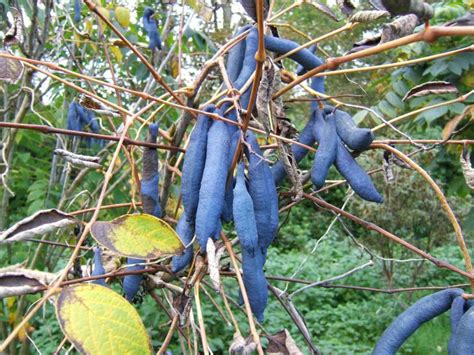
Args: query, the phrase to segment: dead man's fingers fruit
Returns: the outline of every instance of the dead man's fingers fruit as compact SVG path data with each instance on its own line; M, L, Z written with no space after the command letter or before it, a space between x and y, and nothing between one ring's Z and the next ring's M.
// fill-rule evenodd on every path
M185 247L186 247L183 253L184 254L173 256L172 261L172 271L175 273L180 271L184 269L189 265L192 260L193 256L193 248L190 244L194 236L194 228L193 224L188 221L186 215L185 211L181 216L178 222L176 227L176 231L182 242Z
M462 295L464 291L462 289L455 288L448 289L434 293L419 300L398 316L384 332L374 348L373 355L394 355L409 336L411 336L421 325L448 310L456 297Z
M207 143L205 164L199 194L199 200L196 215L196 233L197 239L202 251L206 250L207 241L209 237L213 237L217 231L224 205L227 175L228 171L228 157L230 145L230 137L227 126L223 121L214 121L209 129Z
M313 132L315 139L318 143L318 145L313 162L311 173L311 179L314 185L319 189L324 185L329 169L336 159L337 145L337 137L336 128L334 122L334 114L325 115L324 116L320 110L316 110L312 113L315 115L315 123L313 128Z
M338 138L336 161L335 167L347 181L351 187L359 196L368 201L382 203L384 198L379 194L369 176L359 165L343 144L339 137Z
M96 247L95 249L94 247L94 267L91 276L97 276L105 274L106 272L103 266L100 248ZM93 283L98 284L103 286L107 286L104 278L94 280Z
M337 133L343 142L350 148L356 151L363 151L367 149L373 141L374 137L372 130L367 128L358 128L350 115L341 110L336 110L334 114Z
M207 142L208 136L208 131L212 121L207 115L199 114L196 123L190 137L189 142L183 162L181 191L183 204L188 220L193 223L195 218L197 208L199 199L199 192L206 159ZM212 113L216 110L214 105L210 105L205 108L206 112Z
M144 13L142 20L143 22L143 27L148 35L149 41L149 48L153 50L153 49L157 48L155 49L162 50L162 45L160 35L157 26L157 21L153 17L155 12L153 9L146 7Z
M242 249L245 249L249 254L253 256L258 246L258 239L257 228L254 209L254 205L251 197L247 189L244 172L244 163L239 163L235 187L234 190L234 200L233 209L234 221L237 233Z

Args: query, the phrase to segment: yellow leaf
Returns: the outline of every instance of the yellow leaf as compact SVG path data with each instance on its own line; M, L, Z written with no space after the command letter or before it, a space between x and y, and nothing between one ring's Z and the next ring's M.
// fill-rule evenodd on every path
M174 78L178 77L179 73L179 65L178 56L174 55L173 56L170 62L171 68L171 74L173 77Z
M136 214L132 215L124 215L115 219L110 222L102 222L98 221L93 224L91 230L92 235L97 242L110 250L124 256L142 259L154 259L164 255L175 255L181 253L184 247L179 237L173 229L165 221L148 214Z
M106 8L99 6L97 8L97 12L101 14L103 16L109 20L110 20L110 13ZM107 26L104 21L99 18L99 21L101 26L104 30L108 27Z
M151 354L151 347L149 338L145 328L135 308L121 296L109 288L94 284L81 284L63 288L56 303L56 312L59 323L63 332L80 353L87 354Z
M121 6L117 6L115 9L115 16L117 21L123 28L127 28L129 26L130 22L130 11L126 8Z
M110 49L116 59L118 63L122 63L123 61L123 55L119 47L115 46L111 46Z
M474 86L474 67L472 67L469 71L462 76L461 81L461 82L469 88L473 88ZM473 1L474 3L474 0Z

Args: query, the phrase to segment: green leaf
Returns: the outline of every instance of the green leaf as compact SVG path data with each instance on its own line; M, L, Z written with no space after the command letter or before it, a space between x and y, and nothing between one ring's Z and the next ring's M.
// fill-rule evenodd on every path
M404 106L404 104L398 95L391 91L386 96L386 100L393 106L397 108L403 108Z
M135 308L121 296L109 288L94 284L80 284L62 289L56 305L57 317L62 330L72 344L83 354L151 354L151 347L149 338L144 326Z
M121 255L142 259L154 259L164 255L174 255L179 254L183 251L184 247L179 237L173 229L165 221L148 214L123 215L110 222L98 222L93 223L91 230L92 235L96 241L105 247Z

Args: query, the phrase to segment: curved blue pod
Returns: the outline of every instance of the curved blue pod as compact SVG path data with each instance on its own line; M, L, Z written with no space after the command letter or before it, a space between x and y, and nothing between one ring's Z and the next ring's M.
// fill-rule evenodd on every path
M347 181L356 194L368 201L381 203L383 202L383 198L378 192L369 176L359 165L343 144L338 136L338 139L335 165L337 169Z
M253 313L259 322L263 324L264 318L264 313L268 300L268 284L262 267L263 263L263 256L259 248L258 248L253 256L244 249L242 251L242 259L243 279L245 287L249 300L250 305Z
M247 146L246 152L249 162L248 173L249 171L249 182L248 186L250 195L252 199L255 213L256 223L258 234L258 245L262 248L266 249L272 242L278 229L278 196L272 173L267 163L263 158L263 154L258 144L256 137L252 132L247 132L247 141L250 145L250 150Z
M229 181L226 186L225 201L222 216L222 220L227 223L233 220L233 198L234 194L233 190L235 185L235 178L232 178L232 181ZM228 169L230 169L237 147L240 142L241 131L237 128L231 136L230 146L229 151Z
M303 48L288 57L300 64L304 69L305 71L309 71L323 64L323 61L310 51L309 49ZM286 39L265 35L264 42L265 40L265 48L270 51L280 54L284 54L300 46L296 42ZM311 86L313 89L321 93L325 93L324 77L316 77L318 78L313 78Z
M471 306L464 314L460 320L456 331L454 344L453 351L451 355L459 355L474 354L474 306Z
M172 272L176 273L184 269L189 265L192 260L193 256L193 246L189 245L194 237L194 228L193 224L188 221L185 212L181 216L178 222L176 227L176 231L182 242L184 246L187 246L184 251L183 254L174 256L172 258Z
M95 249L94 247L94 267L91 276L97 276L105 274L106 272L103 266L101 256L101 252L100 248L96 247ZM97 284L104 286L108 286L107 285L104 278L100 278L102 279L97 279L91 282Z
M184 158L182 172L182 182L181 186L182 202L188 219L192 224L194 221L199 199L199 192L206 159L207 142L208 136L208 131L212 121L207 115L199 114L194 128L190 136L189 143ZM215 105L210 105L205 107L204 111L211 113L215 111Z
M393 355L401 346L406 340L410 336L424 323L441 314L448 310L456 297L462 295L464 291L455 287L454 289L448 289L434 293L419 300L398 316L384 332L374 348L373 355Z
M236 182L234 190L234 200L233 209L234 221L237 233L242 249L243 249L252 256L254 256L258 245L258 237L256 219L253 202L246 185L244 171L244 163L239 163Z
M451 305L450 315L451 329L451 335L448 344L448 354L452 354L454 352L455 338L456 331L458 327L460 321L464 313L466 302L462 296L457 296L453 301Z
M143 165L141 185L141 196L143 207L143 211L161 219L162 213L159 196L159 183L158 160L158 154L156 148L144 147L143 158ZM123 285L123 289L127 300L132 301L137 293L138 292L143 275L139 274L135 275L128 275L124 277ZM150 143L155 143L158 135L158 124L154 123L149 125L146 141ZM127 264L139 264L144 262L144 259L128 258L127 260ZM145 269L143 265L134 265L126 268L127 271L132 271Z
M311 147L315 142L313 131L314 121L315 123L315 116L313 112L310 117L310 118L301 132L297 141ZM281 183L286 176L286 172L283 166L282 162L279 161L273 165L271 169L275 184L278 185ZM291 148L294 157L297 162L301 161L307 154L308 150L296 144L292 144Z
M149 39L149 49L153 49L157 48L158 50L162 50L162 45L160 35L157 27L158 25L156 20L152 17L155 12L152 8L146 7L144 12L143 19L142 17L143 23L143 27L147 34Z
M374 137L372 130L368 128L358 128L350 115L343 111L338 109L334 114L335 122L337 133L343 142L350 148L356 151L362 151L367 149L373 141Z
M207 239L214 236L218 228L224 205L225 193L228 168L228 158L230 146L230 137L227 125L221 121L214 121L209 129L206 150L206 159L199 194L199 200L196 215L196 236L202 251L206 250Z
M323 115L321 111L317 110L314 112L315 120L313 128L313 132L315 139L319 144L314 158L311 173L311 179L313 184L319 189L324 185L329 169L335 161L337 149L337 142L338 144L336 129L334 122L334 114Z
M296 75L300 76L306 73L308 71L300 64L298 64L296 71L295 70ZM315 54L317 47L318 49L317 44L312 44L311 46L306 49L311 52L313 54Z
M227 60L226 65L226 69L230 80L233 84L236 81L241 71L245 56L246 46L246 41L247 40L243 39L233 47L229 51ZM234 37L238 36L252 27L251 25L247 25L240 28L236 33Z
M245 53L240 73L234 83L234 88L241 89L256 69L256 64L255 55L257 51L258 47L258 33L256 28L252 28L246 38L245 43Z

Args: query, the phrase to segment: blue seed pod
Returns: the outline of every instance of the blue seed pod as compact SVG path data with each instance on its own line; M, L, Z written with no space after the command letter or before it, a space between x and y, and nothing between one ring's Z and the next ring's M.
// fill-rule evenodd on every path
M162 45L160 35L157 26L156 20L152 17L155 12L153 9L147 7L144 12L143 19L143 27L147 34L149 39L149 48L153 50L153 49L157 48L155 49L162 50Z
M347 181L354 191L356 193L365 200L379 203L383 203L383 197L379 194L367 173L361 168L343 144L338 136L338 140L335 167Z
M315 119L315 123L313 127L313 132L315 139L319 144L313 162L311 174L311 179L316 188L321 188L324 184L330 167L335 162L337 149L337 137L336 128L334 122L334 114L323 115L321 111L317 110L314 111Z
M448 354L453 354L454 350L455 340L455 335L460 321L464 313L466 302L462 296L457 296L454 300L451 306L450 316L451 326L451 335L448 344Z
M242 251L242 259L243 279L249 300L250 305L253 313L259 322L263 324L264 318L264 313L268 300L268 284L262 268L263 262L263 256L260 250L258 248L253 256L244 249Z
M350 148L356 151L362 151L367 149L373 141L374 137L372 130L367 128L358 128L350 115L341 110L335 110L334 116L337 133L343 142Z
M75 23L79 23L81 20L81 0L74 0L74 21Z
M311 147L315 142L313 131L313 127L315 122L315 115L316 114L312 113L306 125L301 132L297 141ZM276 185L280 184L286 176L286 172L283 166L282 162L279 161L272 166L271 171ZM292 144L291 148L294 157L297 162L301 161L307 154L308 150L296 144Z
M189 222L194 223L196 213L198 205L201 182L206 160L206 154L208 135L208 131L212 121L207 115L199 114L195 126L191 134L187 150L184 159L182 173L182 183L181 187L182 201ZM216 110L214 105L210 105L205 108L206 112L212 113Z
M105 274L106 272L103 266L101 256L101 252L100 248L96 247L98 248L94 248L94 267L91 276L97 276ZM97 279L91 282L97 284L104 286L108 286L107 285L104 278L100 278L102 279Z
M443 313L449 309L454 299L463 294L463 289L453 288L434 293L419 300L398 316L384 332L377 343L373 352L374 355L394 355L401 346L406 340L410 336L424 323Z
M453 351L451 355L461 355L474 354L474 306L471 306L464 314L460 320L456 332L454 346Z
M67 128L68 130L81 131L81 124L77 109L78 104L77 103L73 101L69 106L68 110L67 121Z
M222 213L224 204L228 166L228 157L230 145L230 137L227 126L223 121L214 121L209 130L208 134L205 165L202 177L201 186L199 192L199 201L196 214L196 236L202 251L206 250L207 239L215 235Z
M255 55L257 51L258 47L258 33L256 28L252 28L248 35L246 39L246 43L244 60L242 65L242 69L239 75L234 84L236 89L241 89L249 79L254 72L256 67ZM242 108L247 109L250 97L251 91L251 86L241 95L240 102Z
M191 242L194 236L194 228L193 224L188 221L184 211L178 222L176 227L176 231L185 247ZM189 265L192 260L193 256L193 249L192 245L187 246L182 255L172 256L172 272L176 273L184 269Z
M280 54L284 54L300 46L298 44L290 40L266 35L264 40L265 42L265 48L270 51ZM322 60L315 55L309 50L304 48L289 56L292 59L298 63L307 71L309 71L323 64ZM312 80L312 88L317 91L321 93L325 93L324 84L324 77L317 77Z
M295 72L298 76L300 76L306 73L308 71L300 64L299 63ZM318 49L317 44L314 44L307 48L312 54L315 54L317 47Z
M143 154L143 170L141 184L141 195L143 207L143 211L161 219L162 213L159 196L159 183L158 160L157 150L154 148L145 147ZM132 301L137 293L138 292L143 275L139 274L135 275L128 275L124 277L123 285L123 289L127 300ZM150 143L156 143L158 132L158 124L155 123L150 125L146 141ZM129 258L127 260L127 264L137 264L145 262L141 259ZM135 265L126 268L127 271L141 270L144 269L144 265Z
M237 44L229 50L226 67L226 69L230 80L233 84L238 77L241 71L243 62L244 62L246 45L246 40L244 39ZM252 27L251 25L247 25L240 28L236 33L234 37L238 36Z
M258 235L258 245L262 248L266 249L272 242L278 228L278 197L274 180L270 169L267 162L263 158L263 154L258 144L256 137L252 132L248 132L246 141L250 144L251 150L247 149L247 155L249 162L249 192L252 199L255 212L255 216Z
M253 257L258 244L258 238L256 220L253 201L246 187L244 171L244 163L239 163L236 182L234 190L234 196L235 196L233 208L234 220L235 225L242 249L244 249Z

